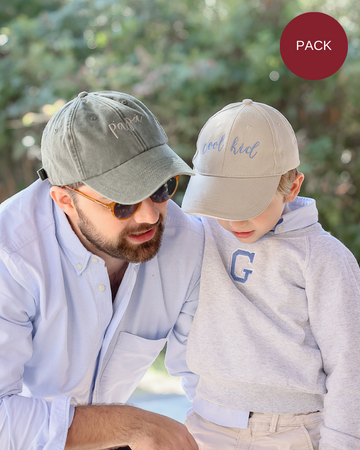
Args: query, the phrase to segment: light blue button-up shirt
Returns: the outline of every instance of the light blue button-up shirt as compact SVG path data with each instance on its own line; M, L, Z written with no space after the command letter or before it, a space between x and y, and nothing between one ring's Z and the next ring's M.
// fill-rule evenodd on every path
M75 405L94 403L125 403L166 342L168 346L166 361L169 372L178 376L186 375L186 385L195 386L198 378L189 375L184 356L186 339L197 304L204 241L202 225L196 218L186 216L176 204L169 201L162 246L157 256L144 264L129 264L117 294L113 303L108 273L103 260L85 249L73 231L61 209L50 199L48 182L35 181L31 186L3 203L0 208L0 438L2 449L44 449L59 450L64 448Z

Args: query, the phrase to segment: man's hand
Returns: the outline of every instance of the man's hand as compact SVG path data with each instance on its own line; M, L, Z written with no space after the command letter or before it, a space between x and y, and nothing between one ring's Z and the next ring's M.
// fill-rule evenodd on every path
M198 450L197 444L185 426L178 422L165 416L150 412L127 405L91 405L76 407L73 421L68 433L65 450L103 450L128 446L133 450Z
M141 416L142 425L141 429L136 432L134 436L135 440L129 444L132 450L198 450L198 446L192 436L184 425L170 418L157 414L141 410Z

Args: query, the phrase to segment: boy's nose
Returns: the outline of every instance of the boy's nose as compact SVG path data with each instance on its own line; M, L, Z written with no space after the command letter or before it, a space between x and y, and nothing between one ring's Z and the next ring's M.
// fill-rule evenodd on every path
M245 228L248 223L248 221L246 220L244 221L230 221L229 224L230 228L235 231L238 231L244 228Z

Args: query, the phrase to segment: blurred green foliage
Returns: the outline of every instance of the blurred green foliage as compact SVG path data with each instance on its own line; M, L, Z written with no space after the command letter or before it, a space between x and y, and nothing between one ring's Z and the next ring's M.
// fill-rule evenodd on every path
M281 111L289 120L297 133L301 154L301 169L307 177L301 194L316 198L323 226L346 244L360 261L360 76L359 0L293 0L93 0L14 0L0 7L0 201L33 182L40 164L39 157L41 133L47 121L56 109L82 91L117 90L129 93L139 98L155 113L168 135L170 144L177 153L190 163L199 131L209 117L227 104L247 98L270 104ZM334 75L321 81L309 81L296 77L283 64L279 49L281 33L290 20L307 11L325 12L340 21L348 36L349 50L345 65ZM177 199L179 203L187 181L183 179Z

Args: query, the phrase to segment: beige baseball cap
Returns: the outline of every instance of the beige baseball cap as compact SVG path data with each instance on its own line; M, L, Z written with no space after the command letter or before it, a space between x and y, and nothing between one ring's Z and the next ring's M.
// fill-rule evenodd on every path
M277 110L265 104L255 102L250 99L246 99L241 102L228 105L211 117L202 128L197 141L197 148L193 161L195 176L190 179L181 207L187 213L234 221L246 220L256 217L268 207L278 187L282 175L300 164L298 147L294 131L285 117Z

